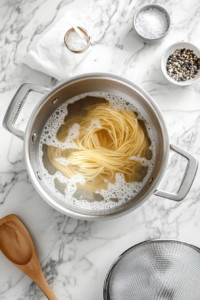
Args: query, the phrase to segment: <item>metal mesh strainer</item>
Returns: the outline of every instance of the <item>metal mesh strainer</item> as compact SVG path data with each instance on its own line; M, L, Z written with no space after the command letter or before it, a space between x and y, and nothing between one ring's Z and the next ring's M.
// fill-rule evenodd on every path
M104 299L107 300L195 300L200 299L200 254L199 249L191 245L179 241L171 240L156 240L141 243L129 249L120 256L114 263L108 273L104 285Z

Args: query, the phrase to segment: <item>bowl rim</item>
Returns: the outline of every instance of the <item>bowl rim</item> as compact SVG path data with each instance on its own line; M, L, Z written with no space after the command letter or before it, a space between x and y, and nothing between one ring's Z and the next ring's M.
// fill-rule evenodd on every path
M167 51L172 47L180 45L180 44L184 44L188 46L190 45L197 49L196 50L199 54L198 56L200 57L200 48L198 47L193 43L192 43L185 41L178 41L180 42L173 43L165 49L161 57L161 68L163 76L170 82L175 85L182 86L188 86L193 84L197 82L200 78L200 76L195 78L191 80L180 82L177 81L173 79L167 74L164 71L165 65L164 58Z
M171 20L170 15L168 11L164 6L157 4L145 4L136 9L136 11L133 17L132 23L133 27L138 35L143 39L147 41L157 41L161 39L165 36L166 36L169 31L169 30L171 26ZM160 11L164 10L166 15L168 19L168 28L165 33L157 38L149 38L145 37L138 32L135 25L136 19L140 11L144 9L144 8L148 9L149 8L156 8L160 10Z

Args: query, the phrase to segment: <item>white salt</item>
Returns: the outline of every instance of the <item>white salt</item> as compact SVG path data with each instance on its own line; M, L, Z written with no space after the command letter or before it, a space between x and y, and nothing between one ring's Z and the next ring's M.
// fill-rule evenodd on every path
M152 39L161 37L167 30L169 25L168 22L166 14L156 8L149 8L151 9L144 10L139 13L136 19L135 25L138 32L141 36Z
M87 44L86 36L85 38L80 37L78 33L74 31L70 33L68 37L68 45L72 48L76 50L80 50L84 48Z

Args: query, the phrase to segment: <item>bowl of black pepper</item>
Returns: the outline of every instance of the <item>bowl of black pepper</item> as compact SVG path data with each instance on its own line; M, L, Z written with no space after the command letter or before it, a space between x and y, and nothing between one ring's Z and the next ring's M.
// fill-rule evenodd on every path
M172 45L165 50L162 56L161 61L161 67L163 74L166 78L168 80L175 85L184 86L190 85L196 82L200 77L200 49L193 44L186 42L179 42Z

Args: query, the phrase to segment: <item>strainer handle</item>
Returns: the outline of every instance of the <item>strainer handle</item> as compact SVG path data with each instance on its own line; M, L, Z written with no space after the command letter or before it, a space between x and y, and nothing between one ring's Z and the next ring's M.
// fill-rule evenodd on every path
M178 190L177 193L170 193L160 190L156 190L155 194L154 195L176 201L180 201L184 199L188 193L195 178L198 167L198 162L197 160L193 155L179 147L175 145L171 144L170 149L185 157L188 161L188 162L182 181Z
M8 108L4 117L3 124L4 128L19 138L23 140L24 138L24 132L18 129L14 126L21 110L30 91L38 92L41 93L45 93L50 91L50 89L45 87L40 86L28 83L25 83L18 89L11 102Z

